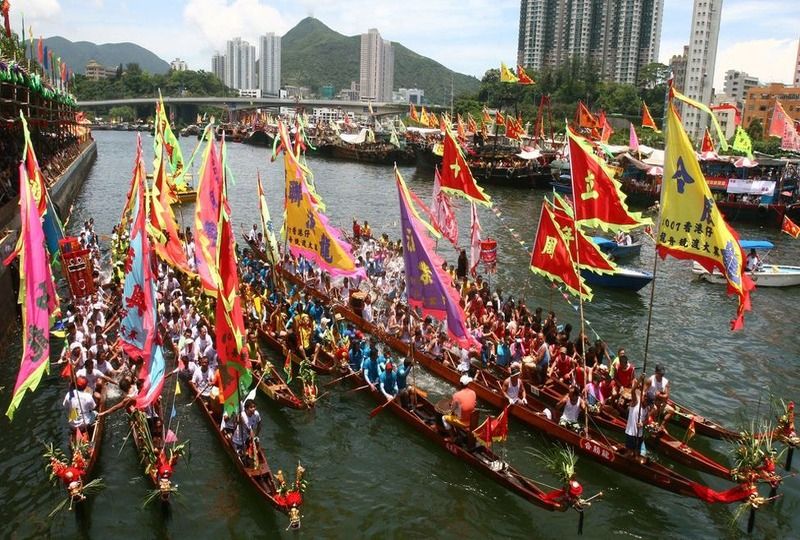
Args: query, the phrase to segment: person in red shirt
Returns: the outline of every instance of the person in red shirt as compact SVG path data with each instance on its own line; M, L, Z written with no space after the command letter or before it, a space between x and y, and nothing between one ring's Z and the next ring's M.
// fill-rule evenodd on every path
M560 347L559 351L552 365L550 374L551 378L561 381L568 385L570 385L572 381L572 376L574 369L574 363L572 358L568 356L566 347Z
M358 222L357 220L353 220L353 228L352 226L354 240L359 240L361 236L361 226Z
M615 399L624 398L630 398L630 390L633 386L635 373L635 368L630 364L627 356L623 354L619 356L619 364L616 369L613 380L613 396Z

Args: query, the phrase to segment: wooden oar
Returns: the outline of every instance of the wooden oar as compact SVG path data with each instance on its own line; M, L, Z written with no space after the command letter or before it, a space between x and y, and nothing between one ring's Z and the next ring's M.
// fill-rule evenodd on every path
M362 390L366 388L370 387L369 383L351 390L345 392L345 394L352 393Z
M350 373L335 379L324 384L323 386L326 387L330 386L334 384L352 376L360 372L351 370Z
M389 399L384 403L380 405L374 409L369 413L369 417L372 418L374 417L382 411L385 407L394 402L397 397L398 395L399 397L399 391L398 394L397 394L390 399Z

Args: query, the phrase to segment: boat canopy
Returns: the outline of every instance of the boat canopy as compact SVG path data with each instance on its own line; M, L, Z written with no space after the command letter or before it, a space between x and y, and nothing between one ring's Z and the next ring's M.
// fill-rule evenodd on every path
M765 240L741 240L740 244L743 249L774 249L774 243Z
M351 144L361 144L365 142L367 138L367 128L362 128L358 134L354 134L340 133L339 136L344 142Z

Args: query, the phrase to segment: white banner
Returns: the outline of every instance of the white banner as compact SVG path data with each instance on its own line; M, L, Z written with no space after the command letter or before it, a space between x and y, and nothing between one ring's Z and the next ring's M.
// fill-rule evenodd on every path
M738 194L767 195L773 195L775 188L775 181L761 180L737 179L733 178L728 180L727 193Z

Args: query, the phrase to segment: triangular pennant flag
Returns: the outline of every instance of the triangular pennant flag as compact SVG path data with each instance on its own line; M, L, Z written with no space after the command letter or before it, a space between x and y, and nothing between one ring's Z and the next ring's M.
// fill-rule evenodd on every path
M646 103L644 101L642 104L642 127L651 129L660 134L660 131L657 126L651 115Z
M444 149L441 174L440 173L441 188L445 191L463 196L469 200L491 207L491 200L477 184L467 163L463 153L452 132L448 129L445 133L444 140Z
M517 83L519 80L517 76L504 64L506 63L501 62L500 73L500 81L506 83Z
M517 72L518 80L519 84L526 85L530 85L535 84L535 81L529 76L521 65L517 65Z

